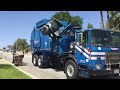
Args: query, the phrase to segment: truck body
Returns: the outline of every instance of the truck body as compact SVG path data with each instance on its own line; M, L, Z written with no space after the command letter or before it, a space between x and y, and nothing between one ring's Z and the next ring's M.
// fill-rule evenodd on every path
M79 28L74 28L71 23L70 25L68 22L60 21L54 18L50 19L44 19L38 22L34 28L31 34L31 38L32 58L32 63L36 66L43 68L50 66L55 67L59 67L63 68L67 78L70 79L75 79L79 77L80 76L84 77L89 78L93 76L102 76L119 75L120 53L120 33L114 31L102 29L90 29L90 28L83 30L79 30Z

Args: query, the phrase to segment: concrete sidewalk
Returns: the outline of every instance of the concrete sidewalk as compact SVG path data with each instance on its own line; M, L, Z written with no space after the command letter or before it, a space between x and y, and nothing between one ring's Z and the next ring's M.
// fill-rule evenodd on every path
M33 75L26 72L18 67L17 67L13 64L9 62L4 59L0 59L0 64L9 64L13 66L22 72L29 76L33 79L39 79L39 78Z
M4 59L0 59L0 64L8 64Z

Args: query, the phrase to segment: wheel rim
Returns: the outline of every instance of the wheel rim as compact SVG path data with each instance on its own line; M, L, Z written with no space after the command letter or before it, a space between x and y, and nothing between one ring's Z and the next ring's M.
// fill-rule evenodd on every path
M39 58L38 62L38 66L41 66L41 59Z
M67 73L70 77L73 76L74 72L74 68L70 63L67 67Z
M33 62L34 66L36 63L36 59L34 57Z

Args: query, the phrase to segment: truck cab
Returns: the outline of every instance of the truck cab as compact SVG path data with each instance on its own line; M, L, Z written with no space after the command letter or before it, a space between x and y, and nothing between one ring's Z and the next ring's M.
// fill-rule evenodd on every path
M74 54L67 57L65 67L65 71L67 78L71 79L74 78L78 78L76 77L80 76L84 77L89 78L93 76L106 76L115 75L119 75L120 53L120 32L116 32L111 30L99 29L93 29L87 28L89 29L81 30L77 30L75 33L74 51Z

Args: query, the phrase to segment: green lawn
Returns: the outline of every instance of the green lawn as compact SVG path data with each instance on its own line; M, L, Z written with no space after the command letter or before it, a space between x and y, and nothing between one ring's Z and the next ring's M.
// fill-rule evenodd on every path
M8 64L0 64L0 79L32 79L32 78L22 72L13 66Z

